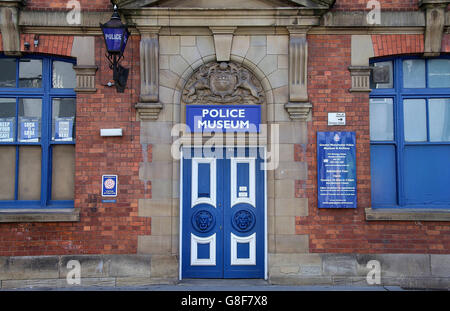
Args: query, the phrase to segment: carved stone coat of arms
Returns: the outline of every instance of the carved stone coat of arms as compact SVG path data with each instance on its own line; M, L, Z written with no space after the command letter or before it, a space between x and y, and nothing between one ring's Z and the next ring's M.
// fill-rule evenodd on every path
M195 103L202 104L222 103L223 104L235 103L246 104L262 104L265 98L263 89L260 83L248 70L241 66L234 63L223 62L219 63L214 62L203 65L198 70L188 81L183 92L182 99L187 104Z

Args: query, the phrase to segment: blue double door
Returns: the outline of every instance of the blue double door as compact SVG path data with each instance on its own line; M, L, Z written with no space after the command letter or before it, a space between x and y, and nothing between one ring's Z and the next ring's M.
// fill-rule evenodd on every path
M182 278L265 278L265 172L263 167L264 163L258 148L220 148L206 154L200 149L184 149L182 163L182 235Z

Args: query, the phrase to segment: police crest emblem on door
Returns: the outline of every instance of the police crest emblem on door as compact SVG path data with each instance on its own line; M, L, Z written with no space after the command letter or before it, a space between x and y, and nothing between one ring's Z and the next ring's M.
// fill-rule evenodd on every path
M182 163L182 200L181 215L182 219L181 246L182 261L181 274L182 278L265 278L265 216L265 173L263 169L263 161L258 149L242 148L227 149L222 149L214 152L214 156L205 156L191 149L184 149Z

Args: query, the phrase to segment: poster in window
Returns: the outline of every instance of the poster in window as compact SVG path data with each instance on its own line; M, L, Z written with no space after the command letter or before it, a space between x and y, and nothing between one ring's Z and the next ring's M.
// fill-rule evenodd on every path
M40 125L40 120L36 118L19 118L19 125L20 123L19 132L19 142L39 142L40 134L39 123Z
M0 118L0 142L14 142L14 118Z
M72 118L56 118L55 121L55 131L54 140L57 141L72 141L73 139L73 124L74 119Z
M356 152L356 137L354 132L317 132L318 182L318 208L357 208Z

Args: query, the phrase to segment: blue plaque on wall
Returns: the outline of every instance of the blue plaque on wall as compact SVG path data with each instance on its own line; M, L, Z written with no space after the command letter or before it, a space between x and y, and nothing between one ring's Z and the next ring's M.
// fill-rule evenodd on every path
M196 133L209 132L242 132L255 133L259 132L261 120L261 106L233 106L226 106L186 105L186 123L192 132Z
M356 168L356 137L354 132L317 132L317 155L318 159L317 163L318 169L318 208L357 208L357 191Z
M102 178L102 196L105 197L116 197L117 195L118 183L118 179L117 175L103 175Z

